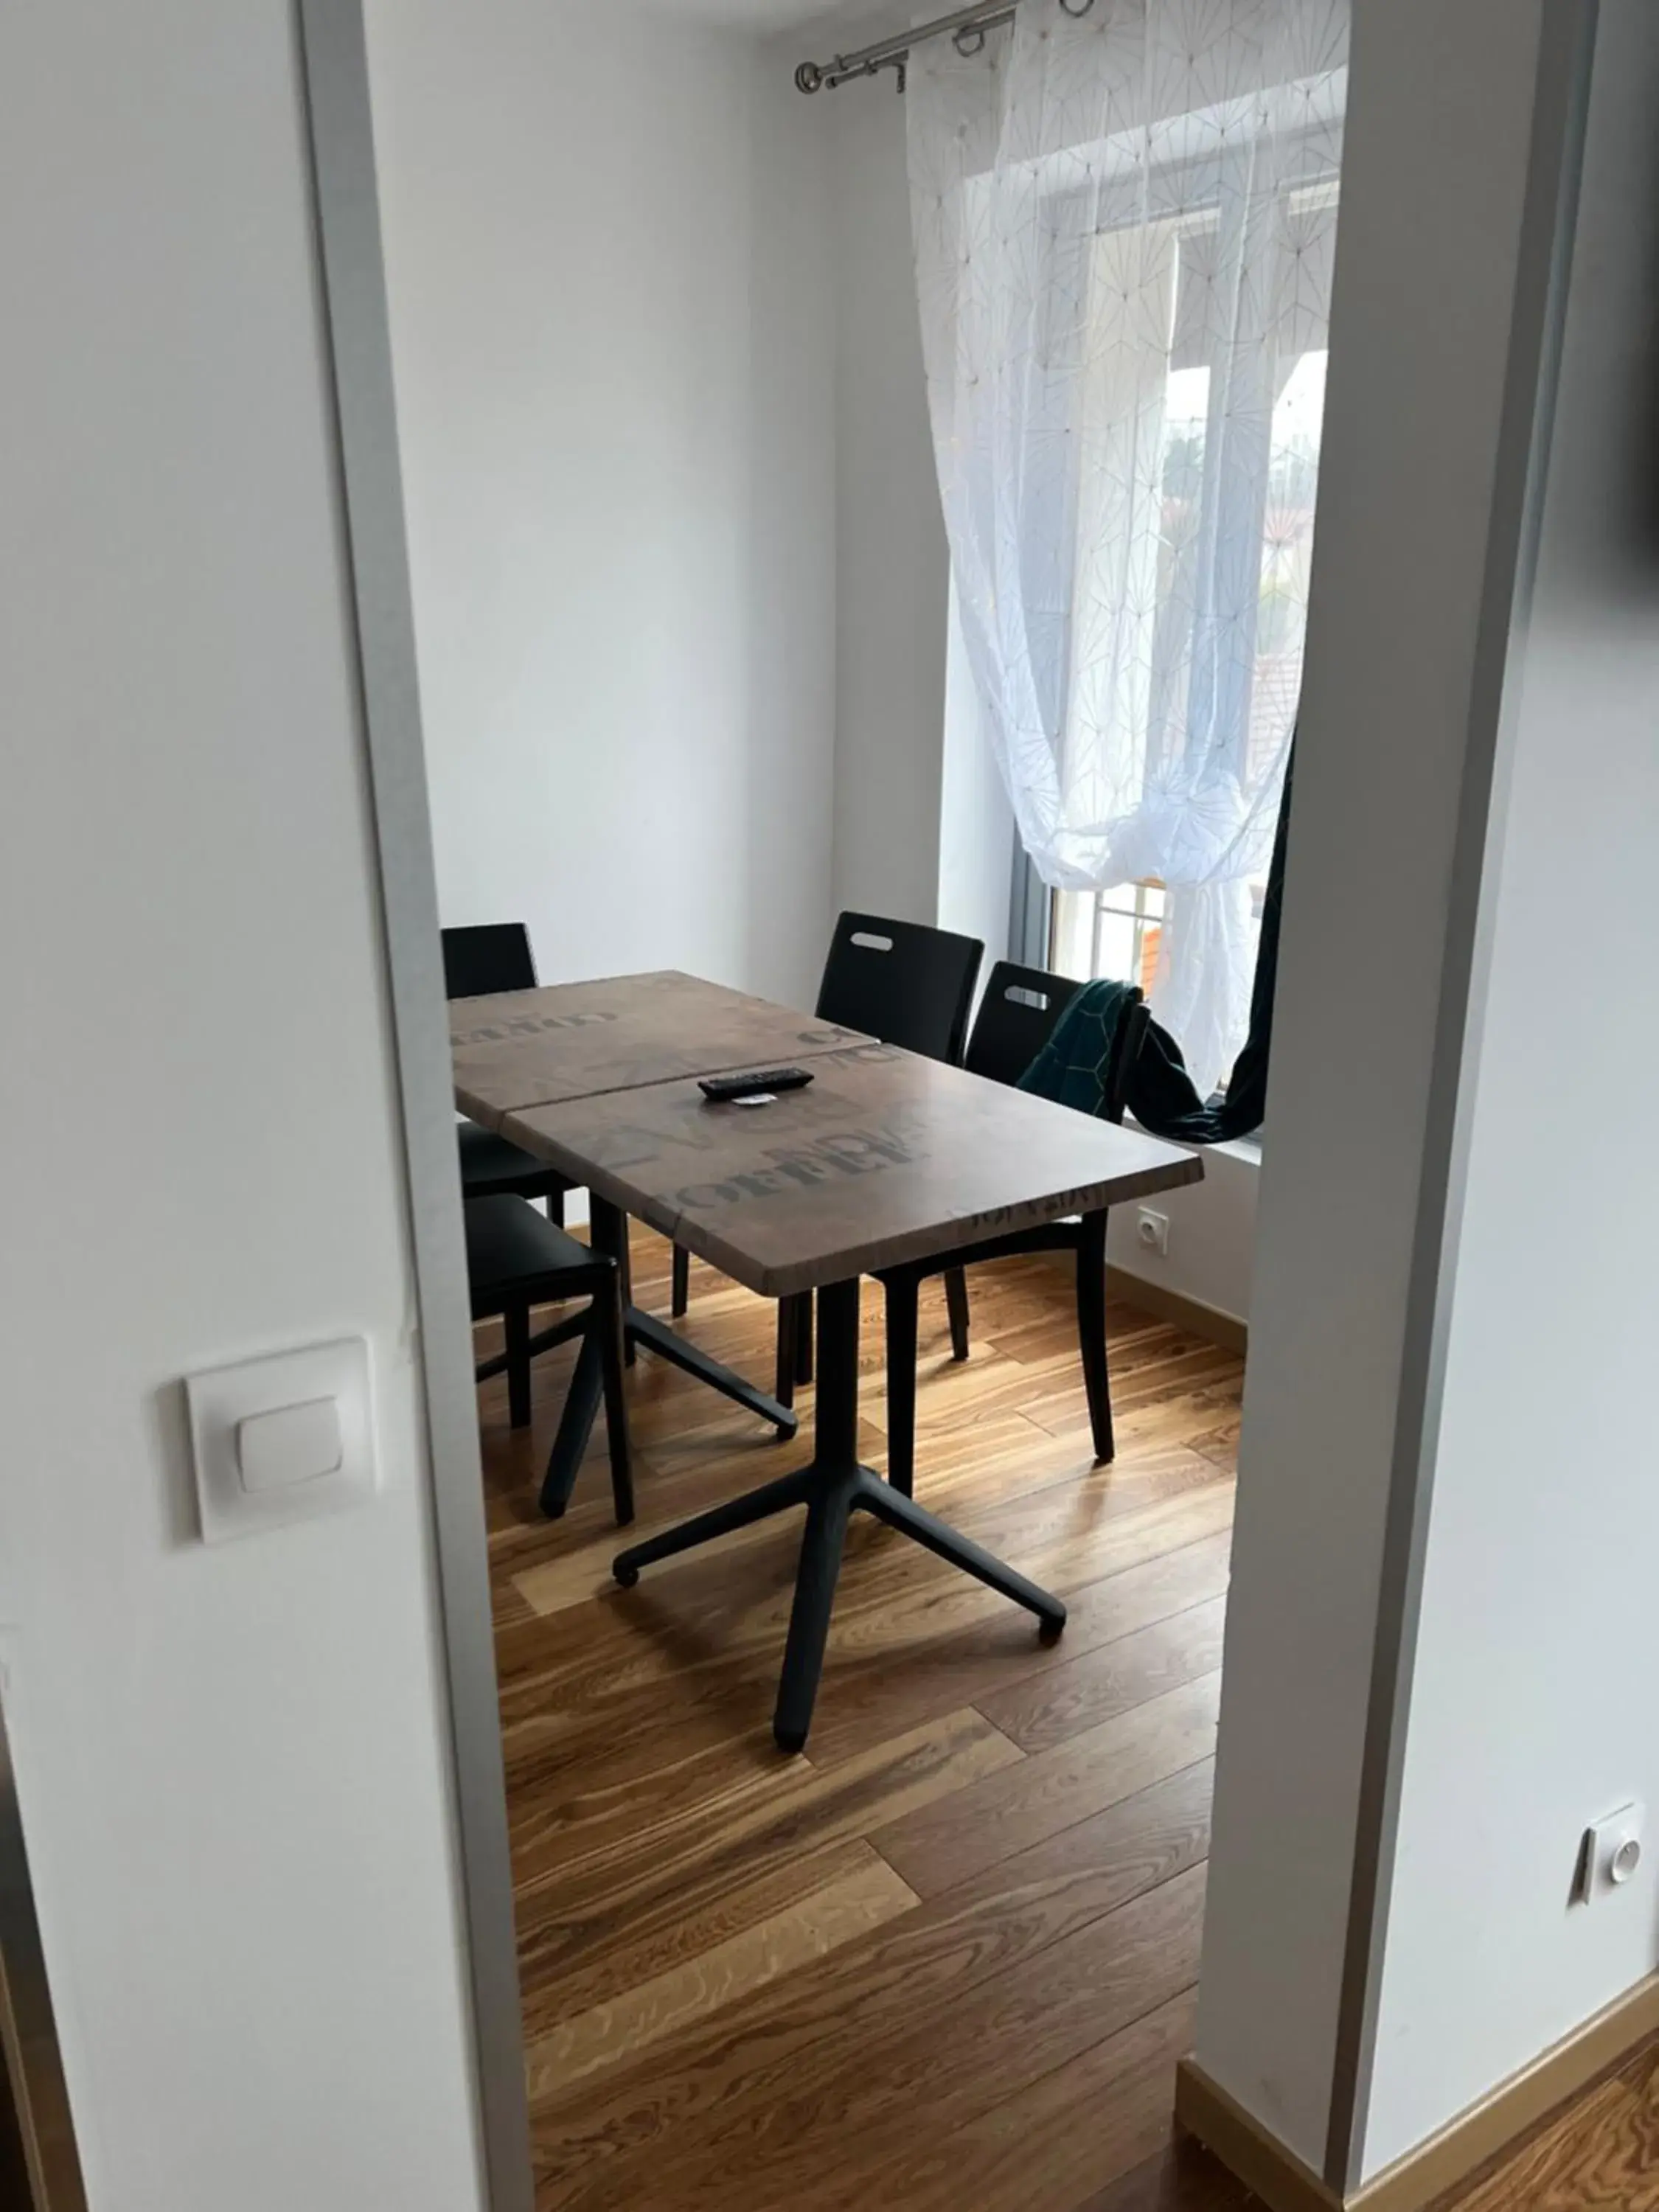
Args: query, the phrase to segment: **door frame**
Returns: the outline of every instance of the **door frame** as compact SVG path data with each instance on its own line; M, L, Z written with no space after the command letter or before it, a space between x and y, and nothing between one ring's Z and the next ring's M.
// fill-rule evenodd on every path
M10 2094L15 2139L0 2142L0 2158L14 2166L19 2156L37 2212L87 2212L87 2203L37 1911L5 1712L5 1693L9 1686L3 1654L0 1654L0 2102ZM0 2124L14 2134L4 2115Z
M297 0L304 99L321 275L321 316L334 410L349 628L357 662L403 1130L428 1447L480 2149L490 2212L532 2212L534 2197L503 1759L500 1721L438 905L420 706L362 0Z

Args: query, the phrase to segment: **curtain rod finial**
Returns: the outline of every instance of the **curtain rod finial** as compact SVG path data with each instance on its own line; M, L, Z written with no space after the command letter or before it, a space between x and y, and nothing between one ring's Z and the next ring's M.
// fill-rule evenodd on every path
M805 94L816 94L822 87L824 73L820 66L811 62L802 62L794 72L794 82L799 91Z

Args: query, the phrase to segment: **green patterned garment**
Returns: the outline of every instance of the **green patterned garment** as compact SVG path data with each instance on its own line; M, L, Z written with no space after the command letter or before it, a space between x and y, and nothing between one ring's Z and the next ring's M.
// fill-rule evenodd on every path
M1018 1088L1096 1116L1102 1111L1113 1048L1121 1020L1137 997L1133 987L1121 981L1104 980L1090 983L1074 997L1060 1018L1049 1039L1019 1079Z

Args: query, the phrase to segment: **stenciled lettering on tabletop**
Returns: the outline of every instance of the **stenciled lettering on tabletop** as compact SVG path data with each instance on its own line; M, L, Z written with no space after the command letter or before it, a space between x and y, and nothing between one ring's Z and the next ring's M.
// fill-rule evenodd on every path
M769 1166L733 1174L722 1181L689 1184L671 1195L667 1202L681 1212L707 1212L750 1200L763 1200L823 1183L838 1176L858 1176L912 1163L917 1156L897 1132L887 1129L840 1132L793 1146L764 1148Z
M454 1032L451 1040L453 1048L484 1043L505 1042L515 1038L615 1023L619 1017L613 1012L596 1010L535 1018L520 1017L466 1032Z

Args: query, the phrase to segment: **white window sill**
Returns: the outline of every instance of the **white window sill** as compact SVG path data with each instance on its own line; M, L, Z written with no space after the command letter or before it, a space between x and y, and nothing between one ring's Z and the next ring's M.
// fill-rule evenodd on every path
M1257 1131L1238 1139L1197 1147L1205 1158L1222 1157L1235 1159L1246 1166L1259 1170L1261 1164L1261 1133ZM1126 1124L1138 1128L1141 1127L1132 1115L1125 1115Z

